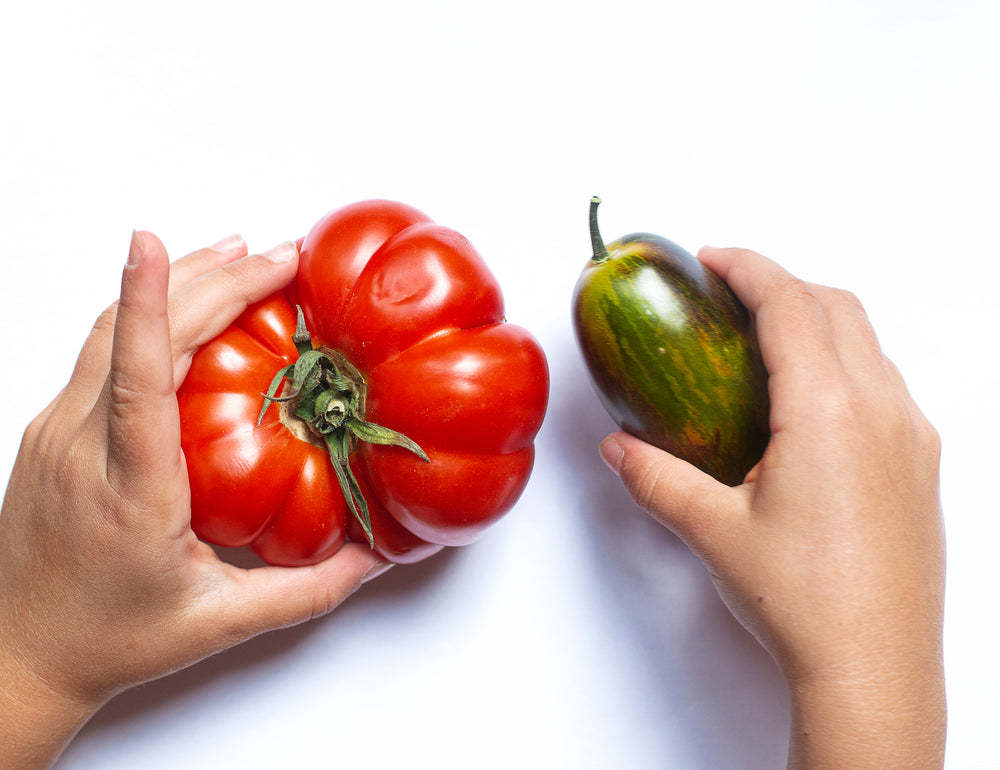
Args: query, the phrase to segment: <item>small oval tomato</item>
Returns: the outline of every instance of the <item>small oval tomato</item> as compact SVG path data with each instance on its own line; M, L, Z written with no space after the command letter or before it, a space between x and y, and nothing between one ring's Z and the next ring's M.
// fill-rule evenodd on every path
M597 228L598 198L591 200L590 221L594 253L582 272L573 295L573 320L578 342L594 385L606 409L622 429L692 463L729 485L739 484L762 455L769 439L767 377L750 315L726 284L680 246L662 237L646 233L631 234L604 245Z
M268 563L283 565L313 564L336 552L347 539L368 540L385 559L415 563L444 547L470 543L513 506L527 483L534 460L534 439L545 415L549 375L543 351L529 332L505 321L502 290L470 241L407 205L386 201L364 201L329 213L301 240L299 272L293 285L248 309L225 332L197 352L178 396L191 491L192 528L205 541L231 547L248 545Z

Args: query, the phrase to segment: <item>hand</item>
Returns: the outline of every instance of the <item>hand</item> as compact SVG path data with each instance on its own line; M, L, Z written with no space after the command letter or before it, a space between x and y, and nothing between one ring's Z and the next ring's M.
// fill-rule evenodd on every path
M860 303L849 293L804 283L761 255L734 249L702 249L698 258L725 279L754 316L769 377L772 437L762 460L735 489L723 485L686 463L625 434L612 434L601 446L602 457L620 477L637 503L681 538L704 561L727 607L773 656L789 683L793 718L789 759L792 766L853 767L939 767L944 759L945 711L942 653L944 537L938 487L940 446L938 436L911 398L896 368L885 357Z
M51 763L87 718L112 696L131 685L156 678L267 630L297 623L330 611L383 566L366 546L350 544L316 567L240 569L223 562L190 531L189 492L175 394L198 347L220 333L249 305L286 285L295 275L298 256L294 244L284 244L263 255L248 256L242 239L234 237L169 264L164 246L150 233L134 233L122 283L121 300L101 315L82 351L69 384L27 430L10 479L0 518L0 714L0 767L44 767Z

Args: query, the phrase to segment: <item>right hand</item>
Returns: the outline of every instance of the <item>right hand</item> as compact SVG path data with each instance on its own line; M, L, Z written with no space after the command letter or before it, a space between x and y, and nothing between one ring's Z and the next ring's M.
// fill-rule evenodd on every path
M860 302L850 293L804 283L765 257L745 250L705 248L698 258L727 281L754 316L769 377L771 440L761 461L738 488L726 487L685 462L623 433L610 435L601 446L602 455L640 506L674 532L704 561L727 607L773 656L789 683L793 710L791 764L839 767L940 767L944 750L945 714L942 649L945 547L939 496L939 437L911 398L898 371L884 355Z

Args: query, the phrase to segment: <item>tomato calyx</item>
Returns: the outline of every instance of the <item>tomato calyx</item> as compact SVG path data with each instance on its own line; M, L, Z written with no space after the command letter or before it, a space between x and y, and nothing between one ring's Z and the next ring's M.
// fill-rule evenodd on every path
M364 420L366 384L362 375L339 351L314 347L301 307L297 307L297 324L292 339L300 355L295 363L282 368L273 377L257 420L259 428L269 407L275 403L281 405L281 419L299 439L325 446L346 503L361 525L370 546L374 547L368 505L350 466L349 457L358 441L402 447L429 463L429 458L419 445L399 432ZM278 391L287 379L290 383L290 393L279 396Z

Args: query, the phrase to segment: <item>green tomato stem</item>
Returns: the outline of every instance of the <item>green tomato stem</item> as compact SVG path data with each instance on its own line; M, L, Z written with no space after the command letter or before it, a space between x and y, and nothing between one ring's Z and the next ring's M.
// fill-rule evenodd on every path
M590 211L589 216L590 232L593 248L593 254L591 261L597 264L605 262L610 258L608 251L599 232L597 214L597 209L602 200L598 196L592 196L590 203Z
M357 441L401 447L415 454L426 463L430 460L419 445L400 433L364 420L365 384L363 377L342 354L325 348L315 349L306 327L302 310L298 308L297 329L292 339L299 353L296 362L279 370L272 379L257 421L258 428L271 404L277 402L290 402L285 413L308 428L307 437L312 436L326 448L346 503L361 525L370 546L374 547L368 505L350 466L349 458ZM276 394L286 379L290 382L290 394L281 396Z

